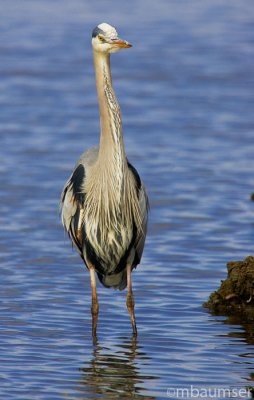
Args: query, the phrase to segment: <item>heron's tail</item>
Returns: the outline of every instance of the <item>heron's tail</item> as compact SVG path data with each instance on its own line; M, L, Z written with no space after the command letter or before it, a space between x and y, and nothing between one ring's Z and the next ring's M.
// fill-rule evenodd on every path
M98 272L97 274L100 281L103 285L104 286L108 288L112 287L115 289L117 289L122 290L126 288L127 284L127 274L126 269L125 269L120 272L116 274L108 275L101 274Z

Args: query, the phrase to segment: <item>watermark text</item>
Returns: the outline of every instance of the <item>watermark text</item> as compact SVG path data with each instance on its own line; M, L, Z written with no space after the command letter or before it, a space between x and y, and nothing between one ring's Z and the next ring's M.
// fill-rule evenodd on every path
M251 391L247 388L231 387L225 388L227 387L220 387L210 386L212 387L199 386L189 385L191 386L179 387L171 387L167 388L167 397L177 399L225 399L230 398L230 399L234 398L239 399L252 399Z

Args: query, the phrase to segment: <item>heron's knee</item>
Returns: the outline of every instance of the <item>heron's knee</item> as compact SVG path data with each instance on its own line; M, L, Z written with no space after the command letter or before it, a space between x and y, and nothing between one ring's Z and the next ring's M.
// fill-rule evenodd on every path
M134 297L132 292L130 293L128 293L126 301L126 305L128 310L133 310L135 305Z
M92 315L98 315L99 311L99 304L97 300L93 300L92 302L91 311Z

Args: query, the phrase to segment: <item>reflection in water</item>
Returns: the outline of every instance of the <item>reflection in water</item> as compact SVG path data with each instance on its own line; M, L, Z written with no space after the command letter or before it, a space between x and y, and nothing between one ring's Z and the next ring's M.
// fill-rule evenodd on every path
M150 359L146 356L138 342L137 338L133 337L131 340L126 338L122 343L116 346L116 350L112 354L112 349L100 346L98 342L95 345L89 365L80 369L83 372L82 381L79 389L86 392L86 395L103 395L103 399L119 399L119 395L123 394L126 398L145 399L150 400L155 399L155 397L139 394L145 390L145 382L148 380L157 379L157 377L145 375L141 374L140 370L139 361L143 363L148 363Z
M243 321L241 317L236 315L233 315L228 317L228 318L225 322L226 324L235 325L241 325L244 330L244 332L230 332L226 335L233 338L237 338L241 339L246 343L251 346L253 346L254 344L254 322L252 321Z
M250 390L252 397L250 398L254 398L254 388L253 390L254 380L253 364L254 356L254 321L247 321L243 320L240 316L231 316L227 319L226 323L234 325L239 324L244 328L244 333L238 335L234 332L228 334L228 336L242 339L243 337L245 343L249 344L248 351L239 355L241 361L238 362L241 364L245 364L247 369L251 371L248 378L245 379L250 382Z
M223 323L232 327L237 327L237 330L230 330L227 334L222 336L229 338L228 344L231 346L240 342L246 343L248 345L247 349L244 353L236 352L237 356L236 360L232 361L233 364L240 366L245 365L246 371L250 371L249 376L245 378L247 384L249 381L249 385L244 386L249 388L252 398L254 398L254 374L253 370L254 350L254 321L250 319L251 320L246 320L246 318L240 314L231 315L226 318ZM218 314L216 315L225 316L222 314ZM240 326L243 330L239 331Z

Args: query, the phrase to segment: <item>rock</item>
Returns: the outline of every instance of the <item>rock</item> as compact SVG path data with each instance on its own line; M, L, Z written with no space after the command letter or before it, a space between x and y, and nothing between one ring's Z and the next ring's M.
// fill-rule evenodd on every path
M241 314L241 317L248 321L254 321L254 256L249 256L243 261L232 261L227 263L228 276L226 280L222 281L220 288L209 296L208 302L204 303L204 307L217 314L228 315L237 314Z

